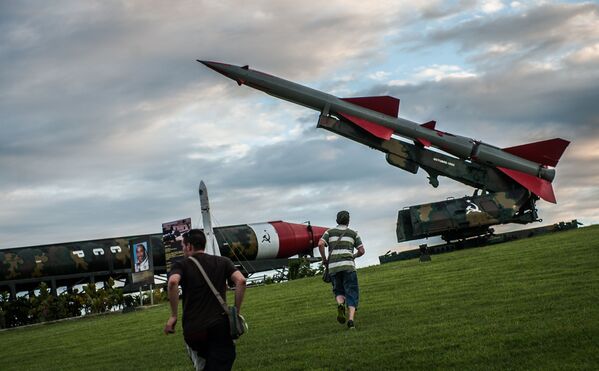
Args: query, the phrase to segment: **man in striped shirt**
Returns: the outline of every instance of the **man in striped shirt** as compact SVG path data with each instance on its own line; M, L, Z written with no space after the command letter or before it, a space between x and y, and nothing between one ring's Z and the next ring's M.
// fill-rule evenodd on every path
M318 245L323 264L328 266L333 287L333 292L335 296L337 304L337 321L342 324L346 322L345 308L347 305L348 311L348 318L347 325L349 329L355 329L354 320L355 312L358 306L359 296L359 291L358 282L354 259L363 255L365 251L360 237L357 232L348 227L349 221L349 212L344 210L337 213L337 227L330 229L325 232L320 240ZM325 247L328 246L329 256L325 255Z

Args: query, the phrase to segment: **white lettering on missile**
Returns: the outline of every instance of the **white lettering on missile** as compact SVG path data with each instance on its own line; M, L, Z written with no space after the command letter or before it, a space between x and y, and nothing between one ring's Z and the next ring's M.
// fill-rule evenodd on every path
M83 251L81 250L75 250L77 251L72 251L72 254L78 256L79 258L83 258L85 255Z
M455 164L438 158L433 158L433 162L434 161L450 166L455 167Z
M121 247L117 245L118 246L112 246L110 247L110 251L114 254L120 253L122 251Z
M96 256L104 255L104 250L101 248L94 248L93 250L93 254Z

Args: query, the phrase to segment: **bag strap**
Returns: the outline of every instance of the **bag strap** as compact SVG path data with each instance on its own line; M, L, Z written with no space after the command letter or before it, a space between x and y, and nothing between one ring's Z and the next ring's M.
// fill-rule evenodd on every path
M328 266L332 252L334 248L331 246L329 246L329 254L327 258L327 268ZM348 228L343 231L343 232L339 237L335 243L338 243L344 236L349 229L350 228Z
M189 256L189 259L193 262L194 262L198 269L199 269L205 280L208 285L227 314L229 314L229 309L226 303L223 299L222 297L216 289L204 270L202 266L196 258L192 256Z

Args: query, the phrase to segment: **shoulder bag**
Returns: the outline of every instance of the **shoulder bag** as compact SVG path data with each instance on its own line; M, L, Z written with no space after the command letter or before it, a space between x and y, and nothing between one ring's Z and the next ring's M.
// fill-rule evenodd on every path
M189 259L194 262L200 271L204 278L207 283L226 313L229 321L230 327L231 338L235 340L239 338L243 334L248 330L248 326L243 316L239 314L235 306L228 306L214 286L201 265L198 260L194 257L190 255Z

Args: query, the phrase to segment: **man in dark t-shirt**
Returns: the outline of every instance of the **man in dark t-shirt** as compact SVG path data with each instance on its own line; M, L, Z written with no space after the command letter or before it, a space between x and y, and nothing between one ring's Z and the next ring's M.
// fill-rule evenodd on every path
M230 331L228 319L221 305L196 265L188 258L175 261L169 274L168 291L171 313L164 330L165 334L174 333L178 315L179 292L178 285L182 286L183 310L183 333L188 353L197 370L231 370L234 361L236 356L235 345L230 336ZM202 230L193 229L183 235L183 251L186 257L193 255L199 262L214 286L225 300L227 279L235 283L235 305L239 313L245 290L246 280L229 258L211 255L204 253L206 239Z

